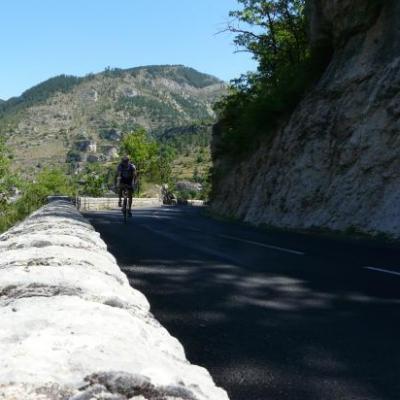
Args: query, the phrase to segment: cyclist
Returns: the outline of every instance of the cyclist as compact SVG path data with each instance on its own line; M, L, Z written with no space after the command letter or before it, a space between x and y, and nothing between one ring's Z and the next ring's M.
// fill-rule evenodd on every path
M121 161L117 168L116 177L116 185L118 188L119 201L118 204L120 208L122 205L122 191L125 187L128 192L128 215L132 217L131 207L132 209L132 200L134 184L135 183L137 174L135 165L131 163L128 156L124 156Z

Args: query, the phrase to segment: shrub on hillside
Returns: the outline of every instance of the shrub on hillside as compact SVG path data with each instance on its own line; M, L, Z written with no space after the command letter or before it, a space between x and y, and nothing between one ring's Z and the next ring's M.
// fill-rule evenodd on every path
M47 197L52 195L69 196L74 196L76 191L76 187L71 177L67 176L61 169L43 169L32 182L25 183L21 189L22 191L22 195L15 204L16 209L17 208L19 217L22 218L29 214L43 205L47 203Z
M184 180L185 181L180 181L176 182L174 192L178 200L183 200L196 199L200 198L200 195L202 191L202 185L198 183Z
M113 186L114 182L114 178L116 167L114 165L106 167L104 165L97 163L86 164L86 165L82 172L77 176L77 181L79 185L77 190L80 195L94 197L100 197L104 196L107 191Z
M73 196L75 193L75 186L71 178L65 175L63 171L56 169L45 169L38 174L33 182L24 182L15 178L21 191L21 195L14 201L6 201L0 208L0 232L5 230L17 222L21 220L34 211L39 208L47 202L47 197L51 195Z

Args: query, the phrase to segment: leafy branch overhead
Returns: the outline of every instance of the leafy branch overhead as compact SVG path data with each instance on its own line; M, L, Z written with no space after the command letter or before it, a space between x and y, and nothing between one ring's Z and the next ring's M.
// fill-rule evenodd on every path
M226 29L235 34L234 43L242 50L251 52L259 67L256 72L243 75L237 80L232 81L229 94L216 104L216 110L219 116L216 145L214 156L234 157L245 154L254 147L260 138L271 136L281 121L296 105L313 82L318 78L321 71L312 54L307 35L305 8L305 0L238 0L242 8L230 13L232 20Z
M274 0L270 1L264 0L238 0L243 6L243 10L233 11L229 15L234 18L237 24L231 23L228 29L237 34L234 42L240 48L244 48L253 53L254 58L259 62L259 72L267 78L271 78L276 82L277 74L282 67L300 63L307 58L307 44L306 27L304 15L304 0ZM243 24L250 29L239 28Z

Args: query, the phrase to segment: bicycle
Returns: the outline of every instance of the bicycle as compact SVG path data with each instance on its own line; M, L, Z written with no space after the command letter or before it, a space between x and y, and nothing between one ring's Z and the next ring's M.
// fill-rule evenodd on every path
M122 211L125 225L127 222L129 210L128 209L128 205L129 191L128 186L124 185L123 187L122 185L122 195L123 199L122 204Z

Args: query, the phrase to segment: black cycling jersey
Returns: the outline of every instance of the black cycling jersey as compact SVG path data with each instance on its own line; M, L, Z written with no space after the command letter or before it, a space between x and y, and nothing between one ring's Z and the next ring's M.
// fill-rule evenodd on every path
M121 179L120 178L120 183L125 184L131 185L133 182L135 175L136 167L131 163L126 164L122 163L121 162L118 166L118 174Z

